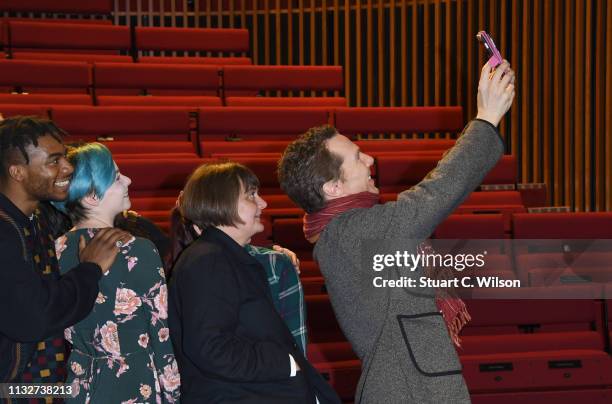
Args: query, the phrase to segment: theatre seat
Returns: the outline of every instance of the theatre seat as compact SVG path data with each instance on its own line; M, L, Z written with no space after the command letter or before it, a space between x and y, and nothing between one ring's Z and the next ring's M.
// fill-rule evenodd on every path
M58 61L83 61L91 64L97 62L128 63L132 63L132 57L125 55L98 54L78 53L38 52L14 51L12 54L12 58L18 60L35 60Z
M113 3L108 0L89 0L85 2L78 0L32 0L28 1L16 0L3 0L3 9L12 12L61 13L92 14L96 14L109 15L113 10Z
M85 51L92 54L103 53L119 55L119 51L128 51L131 45L130 30L129 26L122 26L95 24L52 23L31 21L9 21L10 44L11 50L28 50L79 51Z
M514 250L517 267L517 273L523 282L540 285L583 283L599 283L612 281L612 268L609 263L612 258L612 212L576 212L570 213L513 214L513 230L516 241Z
M312 343L335 342L341 342L346 340L342 332L337 323L328 295L312 295L310 296L305 296L305 301L308 315L307 319L307 323L309 335L309 341Z
M328 123L330 111L325 108L269 108L247 107L226 107L216 108L201 108L199 115L199 131L202 150L208 150L207 142L212 141L243 139L241 140L276 141L283 141L287 142L296 138L310 128Z
M134 32L135 38L135 46L140 51L181 51L204 52L236 52L240 53L249 51L249 31L245 29L207 28L187 28L165 27L136 27Z
M81 105L90 106L94 104L91 96L87 94L0 94L0 104L22 104L53 105Z
M192 157L197 157L197 141L193 129L195 122L191 117L189 109L172 107L79 107L59 106L52 109L52 117L58 125L66 130L69 134L66 138L67 142L84 141L101 141L114 144L110 148L126 154L142 154L145 159L147 153L158 153L163 150L160 141L165 144L163 151L179 153L191 153Z
M473 404L514 404L518 403L525 404L548 404L571 403L609 404L612 400L612 389L607 389L585 389L567 390L545 391L531 391L488 394L472 394L471 399Z
M200 143L201 147L201 152L204 157L209 157L218 154L243 154L247 153L254 154L267 154L272 153L280 155L289 143L289 140L282 140L278 141L270 140L251 140L244 139L233 141L223 140L205 140Z
M416 152L427 151L436 152L441 156L444 151L454 146L456 140L444 139L378 139L374 140L358 140L354 143L359 146L362 151L368 154L373 155L379 153L385 153L387 152L408 154L404 152ZM347 136L351 136L355 133L345 133L341 131L339 132Z
M439 132L460 132L464 125L461 107L366 107L350 108L339 108L335 110L335 125L339 132L346 135L391 133L398 134L406 133Z
M269 97L258 96L254 97L225 97L225 104L230 107L246 107L250 106L259 107L341 107L346 106L347 102L344 97Z
M104 106L167 106L190 107L195 108L205 106L221 106L221 98L214 96L173 96L169 95L145 96L122 96L102 95L97 97L97 105Z
M434 238L449 239L502 239L506 237L504 230L504 225L503 216L499 214L465 215L452 214L439 225L434 232Z
M0 87L9 87L9 92L19 90L22 92L37 93L78 94L88 94L92 84L91 77L91 66L84 62L55 62L32 60L11 60L5 59L0 61ZM63 95L57 95L58 99Z
M217 97L219 82L219 70L217 66L194 65L164 64L122 63L94 63L94 78L97 97L112 95L136 95L144 94L156 96L208 96Z
M19 115L24 116L29 116L27 115L43 117L47 119L49 118L49 111L48 107L36 105L18 104L0 104L0 114L5 118Z
M429 172L435 168L441 156L421 155L381 155L376 160L378 184L381 193L393 193L400 192L420 182ZM511 184L516 183L516 160L514 156L504 155L483 181L483 184Z
M307 90L320 91L329 91L342 90L344 83L343 71L341 66L226 66L223 70L223 84L225 97L234 96L243 92L252 92L257 93L261 91L303 91Z
M601 302L593 299L601 295L601 288L585 285L575 285L571 287L510 289L487 291L489 299L475 300L465 300L472 318L462 333L462 347L458 349L464 368L464 374L471 392L531 389L536 388L566 388L570 387L605 385L609 383L612 362L606 352L602 332L602 315ZM503 298L511 295L515 300Z
M233 65L252 65L252 60L247 57L210 57L186 56L182 57L178 56L143 56L138 59L139 63L175 64L191 64L214 65L218 66Z

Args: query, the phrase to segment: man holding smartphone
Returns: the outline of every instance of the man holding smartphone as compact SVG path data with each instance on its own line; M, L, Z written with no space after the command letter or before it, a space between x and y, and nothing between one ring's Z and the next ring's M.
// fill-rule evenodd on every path
M399 194L396 202L378 204L378 190L369 174L373 158L361 152L357 146L330 126L313 128L287 147L279 163L279 180L283 189L293 201L305 210L304 227L306 238L315 243L314 253L323 274L333 308L341 328L362 362L362 373L355 399L355 403L470 403L470 397L461 373L461 366L442 317L433 296L410 293L401 288L390 288L364 297L363 281L372 271L361 263L361 253L371 240L424 240L478 186L503 153L503 142L496 127L512 103L514 96L514 72L505 61L494 70L488 63L482 68L478 90L478 115L466 127L456 144L419 184Z

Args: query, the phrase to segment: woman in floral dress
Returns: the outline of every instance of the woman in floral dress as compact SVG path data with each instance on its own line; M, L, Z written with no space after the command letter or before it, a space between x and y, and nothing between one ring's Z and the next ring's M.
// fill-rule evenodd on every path
M99 282L100 293L92 312L82 321L65 331L66 339L73 344L68 363L68 384L73 386L73 397L66 402L91 403L175 403L179 401L180 379L167 326L167 289L161 258L151 241L136 237L131 243L119 246L120 252L110 270ZM56 240L56 250L62 272L72 268L78 261L79 244L92 238L99 229L112 226L114 216L130 207L128 188L132 181L120 173L108 149L100 143L92 143L72 150L68 156L75 169L66 202L56 205L70 215L75 227L68 233Z

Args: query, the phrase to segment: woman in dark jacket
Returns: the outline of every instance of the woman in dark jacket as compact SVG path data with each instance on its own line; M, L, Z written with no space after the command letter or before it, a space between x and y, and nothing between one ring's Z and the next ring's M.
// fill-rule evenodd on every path
M203 165L193 173L185 187L181 209L183 215L203 230L203 234L183 252L175 266L169 293L169 316L170 330L181 374L183 403L304 403L313 404L340 403L337 395L303 356L287 327L274 308L264 268L244 248L252 236L264 230L260 218L266 203L257 193L259 181L250 170L237 163Z

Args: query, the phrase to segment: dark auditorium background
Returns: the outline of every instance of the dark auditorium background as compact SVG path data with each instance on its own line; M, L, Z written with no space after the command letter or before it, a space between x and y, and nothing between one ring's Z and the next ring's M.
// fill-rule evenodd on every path
M247 27L251 34L253 64L308 65L343 65L345 70L345 92L351 106L395 106L462 105L465 119L474 115L476 110L475 89L485 53L474 37L479 30L486 30L491 34L505 58L511 62L517 74L517 99L500 129L506 136L507 150L517 157L520 181L524 183L544 183L548 185L550 204L558 206L567 206L576 211L612 210L612 4L605 0L438 0L308 0L164 1L133 0L114 2L114 23L133 25L216 27Z

